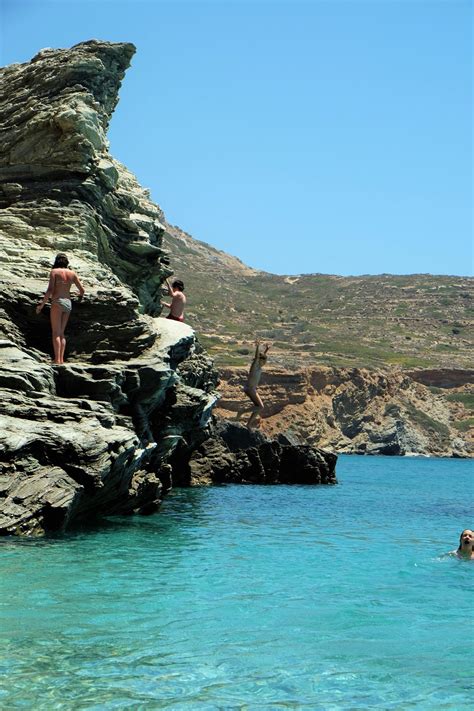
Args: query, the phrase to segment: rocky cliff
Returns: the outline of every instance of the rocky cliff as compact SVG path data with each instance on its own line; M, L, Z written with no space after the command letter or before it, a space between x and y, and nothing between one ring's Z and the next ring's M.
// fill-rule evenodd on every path
M473 440L469 435L471 390L474 372L465 370L455 373L428 371L415 371L409 374L399 370L388 369L382 370L352 368L314 367L293 372L269 367L263 374L260 392L265 405L261 426L262 431L269 435L289 431L313 445L344 453L364 454L450 456L464 457L473 455ZM246 369L222 369L221 396L216 412L229 420L246 421L248 402L242 391ZM447 397L441 388L423 384L433 380L450 388L450 393ZM464 422L468 425L464 428L458 425Z
M472 370L473 331L472 327L473 279L467 277L427 275L389 275L346 277L317 274L282 276L252 270L237 259L196 240L178 228L169 226L164 238L175 268L188 286L188 317L199 330L201 340L220 370L222 399L216 411L225 417L245 420L247 400L241 389L252 358L255 336L271 344L270 357L262 382L262 394L266 405L261 430L273 434L290 429L311 443L349 453L412 454L443 456L472 456L474 452L474 374Z
M156 318L160 311L159 299L162 280L172 272L162 245L163 215L134 177L108 154L106 131L122 79L134 52L134 46L91 41L66 50L42 50L30 63L4 68L1 79L0 114L4 150L0 159L0 339L0 372L1 532L29 532L64 528L70 521L98 513L126 512L156 505L171 474L167 460L180 441L190 447L207 436L205 431L215 399L216 375L209 358L197 349L192 328ZM85 301L75 304L68 328L67 367L52 367L49 313L37 317L34 307L45 290L53 257L58 251L66 251L86 288Z
M154 510L171 484L192 484L191 458L200 445L209 447L212 440L211 415L216 399L217 372L189 326L159 318L161 289L164 278L172 273L163 245L164 215L128 170L109 155L106 133L122 79L135 50L134 45L89 41L67 50L43 50L28 63L1 69L0 116L3 143L0 170L0 533L40 533L47 530L64 530L71 522L97 515ZM82 303L75 302L69 324L65 366L51 366L51 337L48 309L38 317L34 310L45 289L55 253L65 251L87 290ZM327 480L334 480L334 457L322 456L332 472ZM306 468L319 467L315 457L307 455ZM264 438L249 448L257 452L265 450ZM290 450L277 446L274 454L283 457ZM212 465L206 481L214 481Z

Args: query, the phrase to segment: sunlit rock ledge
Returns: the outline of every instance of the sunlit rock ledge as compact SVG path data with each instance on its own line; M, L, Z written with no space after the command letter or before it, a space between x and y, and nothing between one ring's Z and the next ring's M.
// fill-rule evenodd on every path
M216 401L217 372L189 326L160 318L162 284L172 271L162 243L166 218L133 175L109 155L106 134L121 82L135 50L132 44L91 41L66 50L43 49L30 62L1 69L0 112L3 145L0 167L0 534L36 534L65 529L74 522L97 516L154 511L170 486L219 481L255 481L272 480L261 462L281 457L273 481L291 483L289 457L299 457L297 483L334 483L335 457L289 443L267 444L264 436L250 433L241 457L234 451L224 472L215 455L218 444L223 457L229 446L212 428L212 409ZM34 308L45 291L54 255L65 251L87 290L82 303L75 302L67 331L66 366L51 366L51 338L48 308L38 317Z

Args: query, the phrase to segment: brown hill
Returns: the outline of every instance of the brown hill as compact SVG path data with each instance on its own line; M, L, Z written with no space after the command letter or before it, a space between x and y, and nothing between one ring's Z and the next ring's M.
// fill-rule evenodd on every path
M249 403L242 390L256 337L271 343L269 367L265 369L260 390L266 406L259 427L269 434L288 430L312 443L341 452L465 456L472 449L474 417L473 373L470 369L472 345L473 280L467 277L422 275L387 275L350 277L316 274L281 276L253 270L236 258L194 239L176 227L168 226L164 242L177 276L184 280L188 297L187 319L219 367L221 399L216 413L246 422Z
M176 273L185 283L188 296L188 320L198 332L205 347L221 366L246 365L255 337L272 342L272 362L285 368L310 367L316 365L368 367L397 366L412 368L468 368L472 361L473 280L467 277L422 275L395 276L389 275L346 277L318 274L280 276L251 269L239 260L194 239L176 227L168 226L165 245Z

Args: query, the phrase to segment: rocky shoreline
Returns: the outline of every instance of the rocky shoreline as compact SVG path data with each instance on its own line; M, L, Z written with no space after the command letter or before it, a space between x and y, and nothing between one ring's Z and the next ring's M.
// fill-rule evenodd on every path
M399 369L385 369L343 368L319 366L290 372L281 368L266 368L260 388L265 407L260 429L271 437L282 431L290 431L301 440L338 453L409 456L473 457L474 448L468 432L462 432L454 425L468 418L469 412L461 403L472 391L474 371L463 370L453 371L416 370L408 373ZM217 414L232 421L238 421L246 404L242 391L246 370L237 368L223 368L221 372L220 399L216 407Z
M159 318L162 283L172 272L163 243L166 225L163 213L127 169L110 156L106 136L109 120L118 100L118 89L135 50L132 44L89 41L67 50L42 50L29 63L9 66L1 70L0 121L4 145L0 166L0 533L28 535L65 530L76 522L99 516L154 511L170 486L218 483L335 483L335 455L287 440L271 439L235 426L215 425L212 413L217 399L218 373L189 326ZM38 317L34 308L45 289L55 253L65 251L87 290L83 303L75 303L69 326L65 366L51 366L51 339L48 312Z

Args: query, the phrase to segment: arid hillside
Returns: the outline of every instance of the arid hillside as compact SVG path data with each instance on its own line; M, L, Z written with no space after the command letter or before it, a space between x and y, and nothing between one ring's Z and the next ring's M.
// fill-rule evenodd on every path
M176 275L184 280L188 297L187 321L196 329L204 345L219 366L242 366L247 364L255 337L272 343L272 364L287 368L301 368L322 365L347 367L398 366L405 368L468 368L472 363L473 280L467 277L422 275L399 276L389 275L346 277L317 274L282 276L252 270L237 259L194 239L177 228L169 227L165 241Z
M472 452L474 417L472 350L473 280L467 277L422 275L397 276L391 275L344 277L317 274L281 276L255 271L237 259L194 239L177 228L168 226L164 241L177 277L184 280L188 297L187 319L219 367L221 397L216 412L225 417L246 423L249 403L242 390L256 338L271 343L270 360L264 371L260 390L266 406L259 427L269 434L288 431L312 443L340 452L394 454L430 454L440 456L465 456Z

